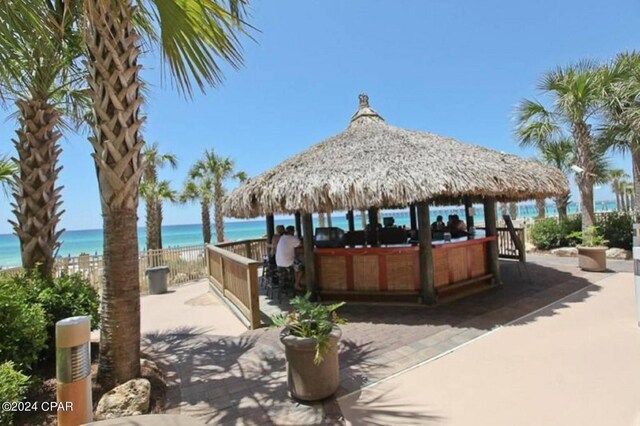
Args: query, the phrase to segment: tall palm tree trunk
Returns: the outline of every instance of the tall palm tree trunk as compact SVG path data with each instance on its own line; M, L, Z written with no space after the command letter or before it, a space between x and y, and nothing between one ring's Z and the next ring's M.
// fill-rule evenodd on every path
M585 233L589 227L594 226L596 222L595 218L593 185L593 172L592 151L591 146L592 144L589 127L585 122L577 122L572 127L572 132L577 144L576 149L576 155L577 165L585 171L577 174L576 179L582 202L582 232Z
M640 215L640 197L636 196L640 193L640 143L632 144L631 154L632 152L632 174L634 194L635 194L633 206L634 213L636 216Z
M95 119L93 134L89 139L93 147L104 223L104 274L102 287L100 353L98 380L104 390L140 376L140 296L137 224L138 189L143 170L140 152L144 144L138 131L143 121L138 115L141 102L138 57L140 53L139 39L131 20L136 14L129 0L109 2L98 0L86 0L85 5L88 21L85 37L88 56L89 83Z
M562 196L556 197L555 196L554 200L558 214L559 221L567 221L567 214L568 204L571 194L567 193Z
M210 206L208 200L201 200L201 216L203 236L205 245L211 243L211 234L210 211Z
M157 214L157 220L156 229L157 227L156 233L157 237L158 249L162 249L163 248L162 237L162 232L163 210L163 202L160 198L157 202L156 212Z
M159 249L158 223L158 219L157 200L153 199L146 200L146 244L148 250L155 250Z
M617 189L613 192L615 193L616 201L616 209L617 211L621 211L620 193Z
M222 182L216 181L214 185L214 208L215 210L214 215L214 219L216 231L216 239L218 243L224 242L224 234L223 211L223 196L224 192L222 186Z
M16 202L13 206L16 222L10 221L20 242L22 264L25 269L33 269L37 267L43 276L51 276L55 254L60 244L58 240L64 230L56 231L56 227L64 211L59 211L62 187L55 187L61 167L57 167L58 159L61 149L58 144L61 134L55 130L61 114L45 100L35 100L19 100L17 104L20 114L20 128L17 132L18 139L13 141L18 154L19 175L16 180L17 187L13 195Z
M541 219L545 218L546 214L546 202L544 198L541 198L536 200L537 218L537 219Z

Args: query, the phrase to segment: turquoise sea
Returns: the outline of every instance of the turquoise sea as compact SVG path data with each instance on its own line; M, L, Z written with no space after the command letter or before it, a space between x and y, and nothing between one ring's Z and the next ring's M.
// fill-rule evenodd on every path
M62 244L57 256L76 256L82 253L97 254L102 253L103 243L103 232L100 228L91 230L78 230L66 231L62 237ZM200 223L190 225L177 225L163 226L163 247L175 247L199 244L203 242ZM262 237L266 232L264 219L241 221L231 221L225 222L225 240L237 240ZM0 234L0 267L8 267L17 266L21 264L18 238L11 234ZM453 207L449 208L431 208L432 222L439 213L446 218L449 214L457 214L464 218L464 212L462 207ZM394 216L397 224L402 225L409 225L408 210L383 211L383 216ZM519 208L518 217L534 217L537 213L534 204L521 204ZM332 218L332 225L347 229L347 222L344 214L333 213ZM597 202L596 211L604 211L615 209L615 202ZM145 230L142 226L138 231L139 235L140 250L145 250ZM293 225L295 221L291 218L276 218L276 224ZM483 210L481 206L476 206L476 222L483 222ZM553 215L558 213L550 204L547 208L547 215ZM577 213L577 205L573 204L569 206L569 213ZM360 221L359 215L356 214L356 227L359 227ZM215 233L211 240L215 241ZM317 217L314 222L317 226Z

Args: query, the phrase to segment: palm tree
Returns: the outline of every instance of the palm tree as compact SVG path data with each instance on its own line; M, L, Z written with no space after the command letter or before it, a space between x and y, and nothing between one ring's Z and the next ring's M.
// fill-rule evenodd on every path
M193 170L195 175L212 183L213 187L212 193L214 208L214 220L216 231L216 239L218 243L224 242L224 234L223 211L222 207L225 194L224 181L233 178L241 181L246 178L245 172L237 172L234 170L235 166L234 161L228 157L217 156L213 150L206 150L203 158L195 164Z
M162 205L163 199L175 200L176 196L175 191L170 190L168 182L158 183L158 169L168 165L175 169L177 166L177 157L173 154L160 154L157 142L144 147L143 156L144 171L142 179L142 183L147 185L148 187L143 197L146 205L146 227L147 249L162 249Z
M74 2L36 0L28 3L7 0L0 9L0 92L3 100L15 102L19 127L16 138L13 142L16 149L18 170L13 188L15 221L10 221L20 242L22 264L25 269L37 269L45 276L51 275L55 253L60 244L58 240L63 231L56 229L61 217L61 187L57 186L58 176L62 167L57 164L61 150L59 144L62 113L73 109L80 110L83 104L79 89L83 81L83 74L76 61L82 55L81 32L76 24L81 8ZM38 23L39 31L34 31L32 20Z
M529 100L523 100L518 107L518 125L516 133L522 146L543 146L562 137L565 130L569 132L574 164L583 171L576 174L576 180L582 201L582 231L595 224L595 217L593 191L594 182L597 175L597 148L590 122L601 112L603 88L606 87L611 75L603 73L595 64L587 61L546 73L543 77L538 89L552 98L552 108L548 109L540 102Z
M535 205L538 213L537 214L536 218L539 219L544 219L546 216L546 201L544 198L540 198L535 200Z
M156 250L162 248L162 243L161 228L163 215L162 212L163 201L166 200L173 202L177 202L178 196L176 191L171 189L168 181L165 180L161 181L143 181L140 186L140 194L146 202L146 228L147 250Z
M622 203L622 198L621 200L622 192L622 180L628 178L629 176L624 170L620 169L614 169L609 171L608 179L608 183L610 183L612 191L616 197L616 209L621 211Z
M635 193L640 193L640 100L637 95L640 91L640 54L636 52L628 52L619 55L611 64L603 68L602 72L609 76L604 96L605 104L605 123L602 137L607 146L616 151L631 154L632 164L633 185ZM636 198L633 207L636 214L640 214L640 198Z
M629 202L629 194L633 186L631 182L625 181L620 181L619 184L620 195L621 209L623 211L628 211L632 209L632 205Z
M209 244L211 240L210 206L213 195L211 191L212 183L209 179L201 177L193 168L189 173L189 177L179 197L180 202L184 203L188 202L199 201L201 208L201 216L203 239L205 244Z
M139 111L142 104L139 57L142 53L140 30L147 31L150 41L157 41L153 29L160 28L159 46L177 86L183 93L191 94L193 82L202 90L208 85L215 85L221 79L220 58L234 66L240 65L238 32L243 30L242 13L245 0L162 0L143 1L121 0L84 0L85 31L84 38L87 49L88 78L94 114L93 135L89 140L93 148L102 208L104 235L104 276L102 301L101 352L98 380L105 389L139 376L140 326L140 310L138 268L137 212L140 179L144 171L142 156L143 140L140 130L143 121ZM146 25L135 27L144 17L149 20Z
M6 196L9 191L15 184L14 176L17 171L17 168L14 162L4 157L0 157L0 187Z

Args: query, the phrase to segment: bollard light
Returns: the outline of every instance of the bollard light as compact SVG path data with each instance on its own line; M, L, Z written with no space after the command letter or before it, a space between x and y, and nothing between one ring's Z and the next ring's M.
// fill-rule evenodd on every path
M78 316L64 319L56 323L56 363L57 397L58 404L67 408L57 411L58 426L75 426L93 421L91 373L90 338L90 318L86 316Z
M634 274L635 287L636 305L636 318L640 327L640 224L635 223L637 224L633 224L633 252Z

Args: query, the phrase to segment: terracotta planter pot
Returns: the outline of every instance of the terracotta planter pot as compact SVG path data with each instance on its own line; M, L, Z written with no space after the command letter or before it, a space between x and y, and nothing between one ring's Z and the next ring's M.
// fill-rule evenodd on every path
M328 344L328 348L321 363L316 366L314 360L316 349L316 339L302 338L291 335L287 327L281 332L280 339L285 347L288 381L291 396L297 399L307 401L317 401L331 396L339 388L339 365L337 345L342 333L340 327L334 327Z
M584 271L602 272L606 270L606 253L607 247L602 246L594 247L579 247L578 246L579 267Z

